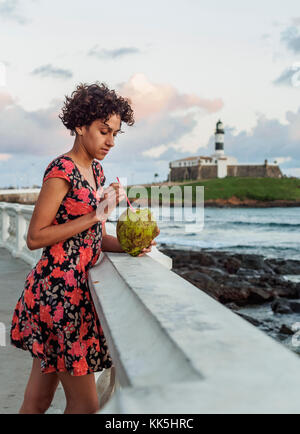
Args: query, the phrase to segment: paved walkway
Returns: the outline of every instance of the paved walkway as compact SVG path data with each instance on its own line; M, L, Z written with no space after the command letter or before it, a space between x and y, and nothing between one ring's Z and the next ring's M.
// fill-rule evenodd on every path
M0 248L0 322L5 325L5 346L0 346L0 414L17 414L23 400L23 396L31 369L32 363L32 357L29 352L18 349L12 346L9 339L10 327L14 308L20 296L24 286L25 279L31 268L30 266L21 260L13 258L6 249ZM61 385L59 385L51 407L47 413L63 413L65 406L65 399L63 390ZM0 345L4 344L3 328L3 324L0 329Z

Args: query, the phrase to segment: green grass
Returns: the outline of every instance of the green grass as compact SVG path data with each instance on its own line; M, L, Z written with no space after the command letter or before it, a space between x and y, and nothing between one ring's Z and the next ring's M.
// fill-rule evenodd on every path
M204 186L204 200L215 199L228 199L233 196L235 196L241 200L248 199L253 199L262 201L283 200L300 200L300 179L296 178L283 178L279 179L275 178L257 178L235 177L228 177L221 179L218 178L188 183L179 186L182 188L185 186L190 186L194 187L199 186ZM130 197L135 197L135 190L131 189ZM150 197L151 191L151 187L147 187L148 198ZM196 189L193 187L193 201L196 197Z

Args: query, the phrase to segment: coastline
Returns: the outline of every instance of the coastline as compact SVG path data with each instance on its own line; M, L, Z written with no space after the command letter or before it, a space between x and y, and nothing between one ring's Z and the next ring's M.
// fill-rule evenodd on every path
M300 207L300 201L282 200L265 201L261 201L253 199L246 199L242 200L236 197L237 196L233 196L228 199L214 199L204 200L204 207L221 208L227 207L228 208L237 208L241 207L248 208L262 208L285 207ZM140 198L129 198L131 203L135 203L141 206L162 206L162 200L155 200ZM185 205L194 207L197 205L196 201L185 202ZM174 207L179 206L178 203L171 202L167 206Z

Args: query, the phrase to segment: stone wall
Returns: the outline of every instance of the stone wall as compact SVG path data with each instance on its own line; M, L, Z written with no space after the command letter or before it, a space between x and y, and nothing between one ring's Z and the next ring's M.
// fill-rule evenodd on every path
M227 171L227 176L246 177L265 177L280 178L283 176L279 167L280 166L258 165L231 165L233 166L228 166Z
M179 182L189 180L196 180L217 178L217 165L208 166L198 165L199 166L186 167L172 168L169 177L169 181L174 182ZM280 166L258 165L227 165L227 176L242 177L263 177L282 178L283 175L279 167Z
M173 182L177 182L189 180L206 179L217 178L217 165L209 166L197 165L199 166L172 168L169 177L169 181Z

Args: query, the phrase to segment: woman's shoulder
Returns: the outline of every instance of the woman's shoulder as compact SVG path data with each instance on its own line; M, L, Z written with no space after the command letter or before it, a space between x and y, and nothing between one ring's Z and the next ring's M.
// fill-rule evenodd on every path
M74 175L74 163L73 163L72 159L65 155L60 155L55 158L50 162L46 168L44 175L44 181L47 179L51 177L59 177L64 178L70 182L72 179Z

